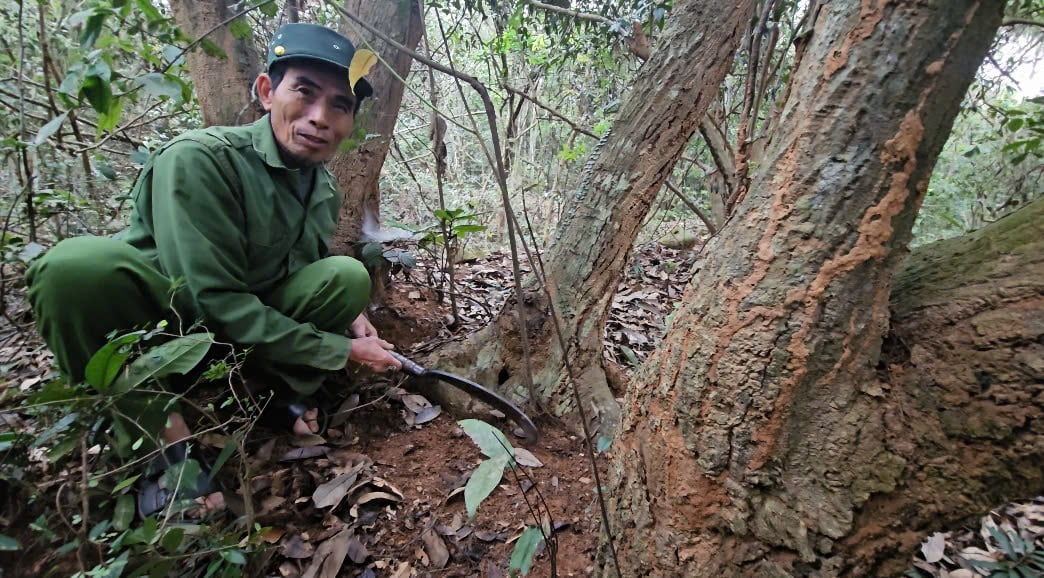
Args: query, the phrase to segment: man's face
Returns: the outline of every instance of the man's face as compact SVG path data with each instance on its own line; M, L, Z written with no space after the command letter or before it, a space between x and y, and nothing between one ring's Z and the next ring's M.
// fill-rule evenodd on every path
M353 129L355 98L349 91L347 73L335 67L314 66L307 64L292 63L288 67L282 80L277 87L273 88L271 78L266 74L259 75L258 84L259 98L265 110L270 112L274 136L291 162L303 166L319 164L331 158L343 140L350 135Z

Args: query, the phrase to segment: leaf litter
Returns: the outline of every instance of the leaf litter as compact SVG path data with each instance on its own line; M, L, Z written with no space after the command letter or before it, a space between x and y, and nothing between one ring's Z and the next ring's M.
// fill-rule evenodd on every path
M599 530L590 471L576 437L553 426L545 426L539 448L516 448L515 462L532 472L519 489L508 470L470 522L460 494L482 456L468 438L461 438L456 423L424 397L385 383L380 395L365 401L352 391L332 416L328 435L307 439L297 447L269 439L247 449L253 475L249 487L259 523L267 527L261 538L274 548L266 574L288 577L377 576L411 577L436 572L445 576L506 576L515 541L535 522L524 504L535 486L547 501L554 517L539 520L545 531L552 528L559 542L558 575L584 576L593 573ZM511 293L510 259L502 253L458 265L457 275L460 312L456 325L448 323L445 304L437 303L437 292L414 283L418 277L432 279L440 275L425 262L389 291L387 304L373 316L385 318L381 334L414 354L432 350L447 339L462 336L489 321ZM660 343L667 319L699 264L694 251L669 249L655 244L637 246L613 301L605 333L604 357L628 376ZM979 526L928 536L912 564L922 576L970 578L989 574L969 562L1000 559L998 536L1019 536L1044 549L1044 497L995 509ZM53 358L31 331L16 331L8 327L0 329L0 359L6 387L34 388L52 373ZM15 414L2 414L0 429L34 429ZM541 543L531 576L549 576L545 547ZM504 430L503 416L489 416ZM605 466L605 453L599 457L600 468Z

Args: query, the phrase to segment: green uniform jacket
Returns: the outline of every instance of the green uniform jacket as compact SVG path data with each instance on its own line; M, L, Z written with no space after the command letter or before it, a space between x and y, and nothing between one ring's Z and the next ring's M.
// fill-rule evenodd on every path
M134 209L124 240L143 252L158 270L182 285L174 296L174 307L185 320L201 318L217 335L245 346L251 346L265 361L333 370L345 367L352 342L344 335L321 331L312 324L300 323L265 304L265 295L303 267L326 256L339 212L340 198L333 175L319 166L306 208L296 193L301 174L282 163L267 115L251 125L242 127L215 127L187 132L168 143L150 158L133 189Z

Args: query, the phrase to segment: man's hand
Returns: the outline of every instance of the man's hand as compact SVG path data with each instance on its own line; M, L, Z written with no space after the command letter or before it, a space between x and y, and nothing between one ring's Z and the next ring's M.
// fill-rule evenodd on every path
M384 372L390 369L400 369L402 364L387 352L393 350L394 346L388 342L376 337L356 337L352 341L349 360L365 366L377 372Z
M378 333L374 326L370 323L364 314L360 314L350 325L350 330L353 337L361 338L364 337L378 337Z

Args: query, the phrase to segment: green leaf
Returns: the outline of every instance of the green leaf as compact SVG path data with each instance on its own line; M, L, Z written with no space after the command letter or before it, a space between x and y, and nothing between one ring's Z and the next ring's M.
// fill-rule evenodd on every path
M250 37L252 34L252 30L245 18L239 17L232 21L228 26L229 32L237 39L244 39Z
M601 435L597 440L597 444L596 448L597 454L602 454L611 447L612 443L612 438L605 435Z
M84 96L99 115L108 113L112 105L113 96L111 91L111 87L107 79L103 79L96 75L86 75L80 93Z
M96 10L87 18L79 37L81 48L86 51L92 48L99 37L105 20L109 13L108 11Z
M35 447L41 447L48 442L55 438L60 434L66 431L79 417L79 413L75 412L71 412L63 416L60 420L38 435L32 445Z
M190 491L195 488L201 469L200 463L194 459L189 458L172 466L165 471L163 475L164 487L171 489L178 488L180 493Z
M0 434L0 451L6 451L12 447L19 436L19 434L14 432L4 432Z
M111 520L103 520L93 526L88 534L88 539L91 541L97 541L109 528L111 524Z
M224 50L217 44L208 38L204 38L200 43L200 47L207 55L224 60L228 58Z
M238 549L231 550L227 550L222 552L222 557L229 562L236 565L245 565L247 561L242 551Z
M539 527L529 525L517 541L510 560L509 569L509 573L514 576L516 570L521 572L524 575L528 574L538 547L543 539L542 533Z
M31 242L23 247L18 253L18 259L24 263L29 263L37 258L45 251L45 247L39 243Z
M105 113L99 112L98 119L98 132L113 130L117 125L122 113L122 109L123 99L119 97L111 98L109 109Z
M141 474L138 474L125 479L118 483L113 489L110 493L114 494L127 487L128 487L134 483L140 478Z
M265 15L270 18L275 17L278 12L278 5L274 2L269 2L259 7L259 10Z
M118 175L113 167L106 162L105 161L97 163L96 167L99 173L108 180L115 181L118 177Z
M145 331L137 331L121 336L107 343L92 356L85 369L85 380L100 393L105 393L117 376L131 352L130 345L139 341Z
M636 368L640 366L641 362L640 360L632 349L625 345L618 345L621 351L627 360L629 364Z
M1008 122L1008 128L1011 132L1015 132L1019 130L1023 126L1024 122L1023 118L1016 117L1012 119Z
M490 458L496 458L507 455L509 462L513 462L514 454L514 449L503 433L484 421L473 419L467 419L457 422L478 446L484 455Z
M487 226L483 225L473 224L464 224L453 227L453 232L459 236L462 236L471 233L481 232L487 230Z
M416 266L416 260L415 256L408 252L400 250L391 250L383 252L384 258L391 263L398 263L408 268L412 268Z
M175 527L168 530L164 535L161 541L162 547L168 552L172 554L176 553L178 549L181 545L185 534L185 528Z
M29 405L52 404L58 402L64 402L77 397L82 391L76 387L70 387L67 383L60 381L52 381L45 384L39 391L32 394L27 401Z
M184 56L183 49L177 46L168 44L163 47L162 52L164 60L169 64L173 65L176 64L182 64L184 61Z
M22 548L21 544L15 539L6 535L0 534L0 551L16 551Z
M154 72L141 75L135 78L135 82L145 90L150 95L158 98L167 97L173 99L180 99L182 92L182 86L171 76L158 72Z
M232 443L226 443L219 455L212 465L210 475L210 479L213 479L214 475L222 468L229 458L233 455L237 448L236 444Z
M511 457L505 454L484 461L477 467L466 484L464 494L469 520L473 519L479 506L492 492L502 480L504 469Z
M139 9L150 23L164 19L164 18L158 9L154 6L150 0L136 0L136 3Z
M361 260L368 265L376 265L383 254L383 245L375 242L371 242L365 244L361 250L360 253Z
M53 462L57 462L72 450L78 446L79 442L79 435L66 435L63 439L48 450L47 454L49 459Z
M184 374L195 368L209 351L213 338L210 333L198 333L180 337L157 347L150 349L128 366L128 370L114 382L112 390L119 393L128 391L151 379L158 379L174 374Z
M65 120L69 112L65 112L45 124L38 132L36 137L33 142L33 146L38 146L48 140L61 126Z

